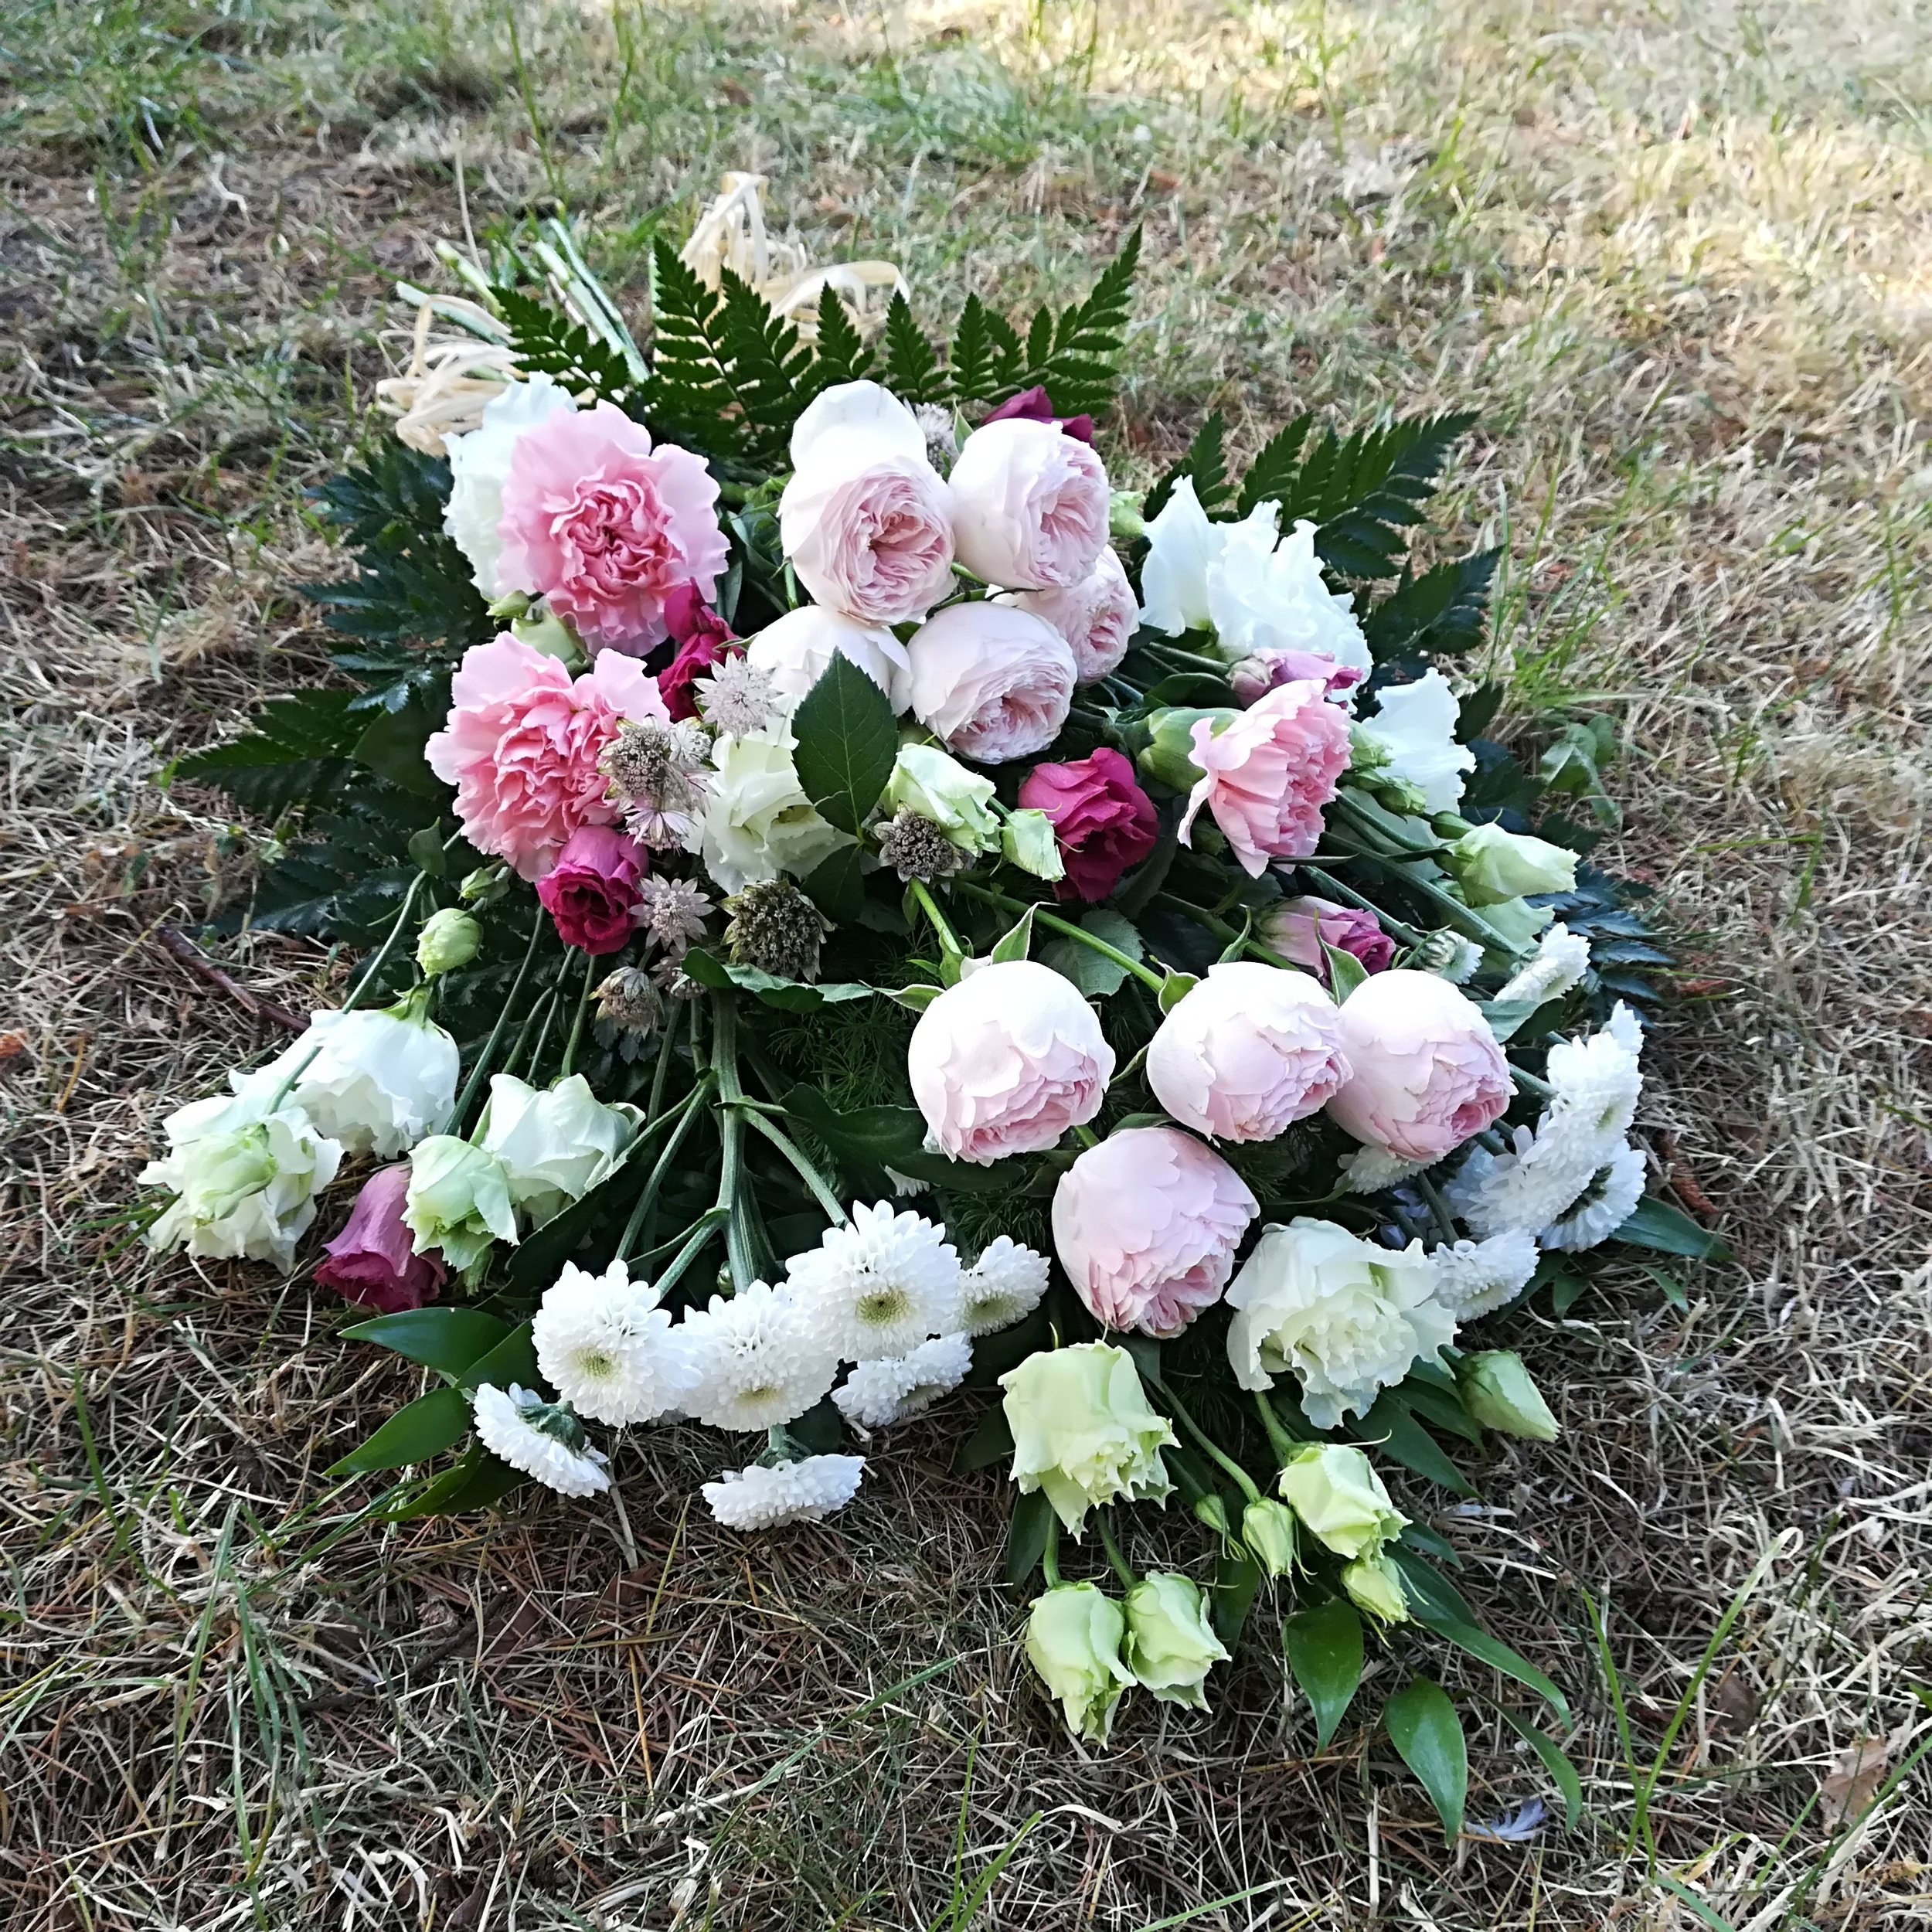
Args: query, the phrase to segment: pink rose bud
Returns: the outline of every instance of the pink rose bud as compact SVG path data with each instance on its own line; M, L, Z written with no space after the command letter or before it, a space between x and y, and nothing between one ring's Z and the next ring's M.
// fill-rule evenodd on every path
M1200 1311L1219 1299L1230 1276L1236 1251L1259 1206L1252 1193L1225 1160L1176 1128L1124 1128L1080 1155L1058 1183L1051 1213L1058 1257L1083 1303L1097 1319L1111 1329L1134 1328L1163 1338L1180 1333Z
M1017 793L1020 808L1042 811L1052 822L1065 868L1065 876L1056 883L1057 896L1097 902L1111 894L1125 872L1148 856L1158 839L1158 814L1151 801L1135 780L1132 764L1118 751L1103 747L1083 760L1036 766L1028 775Z
M1043 1152L1098 1113L1116 1062L1094 1011L1070 980L1036 961L1016 961L983 964L940 995L920 1018L907 1052L909 1083L934 1141L951 1158L984 1165L1010 1154Z
M1094 570L1073 585L1006 594L998 600L1042 617L1063 637L1073 652L1078 682L1090 682L1111 675L1124 658L1139 620L1138 603L1117 553L1110 547L1104 549Z
M988 600L956 604L935 614L907 644L911 708L916 716L954 753L983 764L998 764L1039 752L1052 743L1066 722L1077 676L1071 648L1047 623L1029 613Z
M719 488L701 457L673 445L654 446L649 432L608 402L587 412L557 413L526 431L515 444L503 495L498 580L506 588L541 594L594 653L609 647L640 657L668 635L665 602L678 586L691 583L708 600L727 559L728 546L715 514Z
M1170 1116L1213 1138L1243 1141L1272 1141L1291 1124L1317 1112L1334 1097L1350 1074L1337 1009L1313 978L1257 961L1219 963L1165 1015L1149 1048L1145 1067L1149 1087Z
M960 563L991 585L1007 590L1038 590L1077 584L1095 571L1108 539L1111 497L1104 464L1093 450L1049 423L1010 418L985 423L966 438L951 472L955 547Z
M1262 923L1263 939L1273 951L1315 975L1325 986L1331 982L1324 944L1353 956L1370 975L1384 972L1392 965L1397 948L1372 913L1311 896L1285 900L1268 913Z
M647 868L646 854L637 841L608 827L585 826L573 835L563 849L554 867L537 885L537 893L564 943L597 957L620 951L632 934L640 896L635 888Z
M1298 650L1269 648L1258 651L1236 662L1229 673L1229 682L1240 703L1250 706L1270 690L1293 682L1319 679L1325 682L1327 695L1332 698L1353 688L1364 679L1365 672L1359 667L1342 665L1321 654Z
M1396 969L1373 976L1355 989L1340 1009L1342 1046L1354 1071L1327 1107L1331 1117L1358 1140L1403 1161L1432 1165L1496 1121L1509 1105L1512 1089L1507 1061L1482 1013L1462 992L1434 974Z
M1260 876L1271 858L1304 858L1316 850L1322 828L1321 808L1332 798L1350 757L1349 723L1342 710L1326 702L1324 685L1302 679L1270 690L1215 735L1213 719L1201 719L1192 726L1192 764L1204 774L1193 788L1178 835L1189 844L1192 822L1204 804L1209 808L1241 866L1253 876Z
M670 638L679 647L670 665L657 675L657 684L672 721L689 720L699 716L692 688L697 680L716 667L736 641L730 627L706 600L694 584L678 585L665 601L665 613Z
M987 423L1017 419L1054 423L1063 433L1090 446L1094 441L1094 426L1090 415L1084 414L1062 419L1056 416L1048 392L1043 386L1036 385L1019 393L991 411L984 420Z
M792 431L790 448L794 473L780 498L780 535L784 553L815 601L872 626L920 619L953 588L952 504L948 487L927 460L924 432L910 410L876 383L861 381L829 388L803 411Z
M325 1247L325 1258L315 1267L315 1279L320 1284L337 1289L348 1299L387 1315L417 1308L435 1299L447 1276L447 1268L437 1253L416 1253L403 1216L411 1169L404 1162L381 1168L365 1182L345 1227Z

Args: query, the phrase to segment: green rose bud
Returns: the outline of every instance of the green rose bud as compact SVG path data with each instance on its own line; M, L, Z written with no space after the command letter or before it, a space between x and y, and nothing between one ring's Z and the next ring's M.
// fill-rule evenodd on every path
M1281 1471L1278 1483L1279 1492L1304 1525L1332 1552L1350 1560L1378 1553L1384 1543L1399 1534L1409 1520L1397 1510L1366 1455L1357 1447L1331 1444L1311 1444L1299 1449Z
M1123 1497L1132 1501L1164 1500L1173 1488L1159 1451L1177 1440L1169 1424L1149 1406L1132 1358L1123 1349L1100 1342L1036 1352L1001 1378L1005 1415L1015 1444L1014 1477L1022 1493L1043 1491L1065 1526L1077 1539L1088 1509Z
M1105 1743L1120 1699L1134 1678L1120 1655L1127 1621L1121 1607L1090 1583L1059 1583L1034 1600L1025 1641L1027 1656L1049 1692L1061 1702L1070 1731L1094 1743Z
M540 617L515 619L509 626L511 633L519 642L574 668L581 666L586 661L586 652L576 635L563 621L549 611L547 606Z
M881 804L888 814L908 810L939 826L952 842L975 854L991 850L1000 842L1000 826L989 803L995 794L993 781L969 771L937 745L907 744L900 746Z
M1064 877L1064 865L1051 819L1042 811L1026 808L1010 812L1001 826L1000 843L1003 856L1009 862L1042 879L1052 882Z
M488 613L492 617L501 620L515 621L524 617L532 607L532 600L528 593L513 590L491 602L488 607Z
M1281 1503L1265 1497L1247 1505L1242 1518L1242 1539L1250 1554L1268 1576L1277 1579L1291 1575L1295 1568L1297 1550L1297 1519L1293 1512Z
M1466 1356L1458 1369L1458 1385L1466 1410L1481 1425L1512 1436L1546 1443L1556 1440L1560 1427L1519 1355L1510 1351L1488 1351Z
M1346 1563L1341 1573L1341 1580L1349 1597L1359 1608L1380 1622L1389 1624L1408 1621L1410 1612L1399 1569L1386 1555L1378 1555Z
M1230 1655L1210 1628L1199 1589L1186 1577L1174 1573L1155 1573L1142 1578L1128 1591L1124 1605L1128 1635L1124 1656L1136 1682L1160 1700L1202 1710L1208 1707L1202 1685L1209 1668Z
M416 957L424 975L432 978L466 964L477 954L481 942L481 927L470 914L457 908L442 908L426 920L419 934Z
M1145 536L1146 526L1143 515L1144 493L1125 489L1116 489L1110 492L1110 536L1116 543L1129 543Z
M437 1248L451 1266L465 1273L485 1260L495 1239L516 1242L516 1226L505 1168L493 1155L454 1135L441 1134L426 1138L413 1149L403 1217L418 1253Z
M1443 862L1460 884L1466 902L1477 909L1529 895L1570 891L1574 887L1578 859L1576 853L1539 838L1512 833L1492 823L1477 825L1454 842Z
M1197 709L1176 707L1162 709L1150 714L1145 722L1151 739L1137 760L1142 774L1151 780L1180 793L1189 792L1204 774L1192 762L1192 733L1195 724L1203 719L1213 721L1216 736L1240 714L1231 708Z

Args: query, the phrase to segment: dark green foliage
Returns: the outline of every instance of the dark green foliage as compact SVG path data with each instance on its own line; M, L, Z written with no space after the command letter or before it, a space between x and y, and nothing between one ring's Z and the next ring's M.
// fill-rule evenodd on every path
M1651 894L1648 888L1616 878L1586 862L1579 866L1575 889L1567 893L1539 896L1535 903L1549 907L1570 931L1588 937L1591 947L1591 989L1600 1019L1615 999L1622 998L1641 1009L1655 1005L1662 995L1649 976L1651 970L1672 964L1674 956L1658 942L1658 937L1639 907Z
M638 386L625 357L559 311L512 287L498 286L493 292L523 373L553 376L575 393L589 387L599 399L621 403Z
M262 873L250 916L253 925L365 945L376 942L386 930L418 869L408 843L430 815L420 800L360 770L332 811L311 813L305 824L309 835Z
M1246 474L1236 504L1236 514L1244 517L1261 502L1284 497L1293 485L1300 454L1314 421L1311 413L1305 413L1277 430L1257 454Z
M1157 482L1144 500L1142 515L1150 522L1168 502L1177 485L1184 478L1192 480L1196 498L1210 514L1225 502L1230 492L1225 462L1224 420L1219 410L1211 412L1197 431L1187 451Z
M212 785L225 792L242 808L272 821L297 806L334 792L348 772L349 753L366 728L366 719L349 709L356 693L340 689L304 692L267 702L252 716L250 730L237 739L190 754L175 763L172 777Z
M886 366L883 380L893 393L910 404L946 400L949 385L937 353L916 326L903 292L895 292L889 305L885 328Z
M1495 548L1440 565L1415 577L1404 572L1395 590L1369 610L1362 624L1372 653L1379 661L1413 652L1450 655L1468 651L1481 641L1491 585L1502 553Z
M951 349L949 374L953 398L956 402L1002 401L1025 386L1019 377L1025 365L1023 347L1014 329L982 302L976 293L968 294Z
M872 372L872 354L863 341L846 305L829 282L822 289L818 305L815 362L811 372L810 389L814 394L838 384L866 379Z

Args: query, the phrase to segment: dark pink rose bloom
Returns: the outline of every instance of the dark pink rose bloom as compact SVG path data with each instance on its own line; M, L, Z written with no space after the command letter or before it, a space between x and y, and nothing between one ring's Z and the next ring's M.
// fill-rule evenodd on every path
M563 846L552 870L536 884L538 894L564 942L595 956L620 951L632 934L638 896L635 889L648 865L645 850L637 841L612 828L586 825L574 832Z
M436 1253L416 1253L403 1216L410 1171L406 1162L379 1169L363 1185L345 1226L325 1247L325 1257L315 1268L315 1279L320 1284L337 1289L348 1299L386 1315L414 1309L436 1299L447 1275L445 1264Z
M1392 967L1396 950L1395 943L1382 929L1372 914L1311 896L1285 900L1267 915L1263 923L1264 936L1274 951L1328 983L1329 972L1323 944L1355 957L1370 975L1383 972Z
M1118 751L1103 747L1082 760L1038 765L1027 775L1017 794L1021 808L1042 810L1053 823L1066 872L1056 888L1058 896L1098 902L1111 893L1125 872L1148 856L1158 837L1158 815L1152 801L1135 780L1132 764Z
M1036 386L1018 394L991 412L984 420L990 422L1012 419L1056 423L1063 433L1090 446L1094 441L1094 427L1091 417L1085 414L1065 418L1056 417L1047 391L1043 386Z
M1327 696L1333 698L1361 682L1366 674L1359 667L1342 665L1325 655L1303 651L1268 649L1256 652L1234 664L1230 673L1230 682L1240 703L1250 706L1271 689L1291 682L1319 679L1325 682Z
M657 685L673 722L693 719L699 715L692 687L697 680L717 666L736 639L730 627L709 604L694 583L678 585L665 599L665 614L670 635L679 648L670 665L658 674Z

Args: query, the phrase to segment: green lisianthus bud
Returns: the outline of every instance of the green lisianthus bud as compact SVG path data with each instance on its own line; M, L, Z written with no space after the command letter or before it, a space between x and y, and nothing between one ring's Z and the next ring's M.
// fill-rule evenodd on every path
M457 1270L467 1272L484 1260L495 1240L515 1242L518 1234L505 1168L495 1155L454 1135L438 1134L420 1141L410 1155L410 1174L403 1219L414 1237L417 1253L435 1248Z
M883 806L889 814L907 809L937 825L954 844L974 854L992 850L1000 842L1000 823L989 805L995 791L993 781L970 771L937 745L902 744L883 794Z
M433 913L420 929L416 952L417 961L424 975L433 978L466 964L474 957L481 945L481 927L469 913L456 907L444 907Z
M512 591L490 603L488 607L489 615L497 619L513 621L523 618L532 607L532 600L528 593L522 591Z
M1145 536L1146 526L1143 513L1145 493L1126 489L1116 489L1110 492L1110 536L1117 543L1131 542Z
M1231 708L1196 709L1175 706L1151 713L1145 721L1150 741L1138 754L1138 767L1146 777L1182 794L1190 791L1203 775L1192 760L1193 726L1202 719L1211 720L1216 735L1240 714Z
M1052 821L1045 812L1030 808L1011 811L1001 825L1000 841L1002 854L1008 862L1047 882L1056 881L1065 876L1064 864Z
M512 874L508 866L499 863L478 867L465 876L458 886L459 896L467 903L488 905L502 897L507 890Z
M1155 1573L1144 1577L1128 1591L1124 1607L1127 1628L1126 1660L1136 1682L1160 1700L1206 1710L1205 1679L1213 1662L1226 1660L1229 1654L1211 1628L1199 1590L1191 1580L1177 1573Z
M1526 900L1518 897L1486 905L1481 908L1481 918L1518 954L1529 950L1555 917L1549 907L1532 907Z
M517 618L510 624L511 634L521 643L573 667L581 667L587 656L575 632L546 607L539 617Z
M1298 1450L1281 1471L1277 1485L1280 1493L1304 1526L1330 1550L1350 1560L1379 1553L1384 1543L1399 1534L1409 1520L1397 1510L1366 1455L1359 1449L1339 1444L1309 1444Z
M1278 1579L1291 1574L1295 1568L1297 1549L1297 1519L1293 1512L1281 1503L1265 1497L1247 1505L1242 1518L1242 1540L1251 1556L1269 1577Z
M1023 1494L1043 1490L1069 1532L1080 1536L1087 1510L1124 1496L1131 1501L1163 1500L1172 1490L1159 1450L1177 1441L1172 1427L1149 1406L1132 1358L1125 1350L1101 1342L1038 1352L1000 1379L1005 1416L1015 1443L1014 1478Z
M1556 1440L1560 1427L1519 1355L1512 1351L1480 1352L1464 1358L1458 1369L1458 1385L1466 1410L1481 1425L1512 1436L1546 1443Z
M1051 1695L1060 1700L1070 1731L1094 1743L1105 1743L1121 1698L1134 1677L1121 1655L1127 1619L1121 1607L1090 1583L1056 1584L1034 1600L1024 1641L1028 1658Z
M1340 1575L1343 1587L1356 1607L1384 1624L1409 1621L1410 1611L1399 1568L1385 1555L1378 1554L1345 1564Z
M1192 1512L1196 1519L1223 1538L1231 1536L1231 1528L1226 1506L1219 1495L1209 1492L1198 1498L1192 1505Z
M1532 894L1565 892L1574 889L1578 855L1542 839L1510 832L1492 822L1475 826L1455 841L1443 862L1460 885L1467 903L1478 908Z

